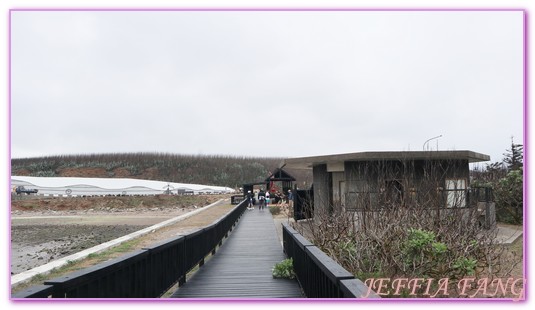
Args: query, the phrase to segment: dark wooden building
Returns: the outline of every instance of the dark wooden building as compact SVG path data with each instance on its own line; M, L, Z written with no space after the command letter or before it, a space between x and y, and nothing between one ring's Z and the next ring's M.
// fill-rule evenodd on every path
M249 191L254 192L255 186L259 186L264 190L272 192L275 186L281 190L286 194L288 190L293 188L293 183L297 180L281 168L278 168L268 176L264 181L259 182L247 183L243 185L243 190L245 194ZM274 183L277 183L281 186L278 186Z

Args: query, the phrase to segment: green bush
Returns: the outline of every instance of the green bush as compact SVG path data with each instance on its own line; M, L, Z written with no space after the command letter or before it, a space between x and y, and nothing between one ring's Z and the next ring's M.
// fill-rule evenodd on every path
M477 262L475 259L471 259L463 257L459 257L455 262L452 267L457 270L462 274L470 275L471 276L475 274L475 270L477 266Z
M293 268L293 258L288 258L290 259L286 259L281 262L276 264L272 270L273 279L274 278L280 278L293 279L295 278L295 274Z
M523 221L523 170L521 169L510 171L507 176L499 180L494 189L494 193L496 200L496 216L498 221L510 224L521 225Z

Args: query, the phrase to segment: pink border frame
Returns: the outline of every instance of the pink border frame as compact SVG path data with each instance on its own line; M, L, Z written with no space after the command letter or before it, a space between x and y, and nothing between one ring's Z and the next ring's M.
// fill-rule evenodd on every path
M524 191L523 254L523 260L524 280L530 275L527 263L529 259L528 250L528 211L526 207L529 201L527 192L528 188L528 177L529 167L527 158L529 158L529 148L528 137L529 133L528 112L528 100L529 96L528 87L529 50L528 33L529 15L527 9L521 8L400 8L393 9L377 8L273 8L219 8L16 8L8 10L8 112L7 116L8 136L8 171L11 176L11 44L11 22L12 12L32 12L88 11L103 12L107 11L122 12L157 12L161 11L204 12L210 11L229 12L267 11L276 12L292 11L299 12L329 11L384 12L461 12L465 11L474 12L523 12L523 33L524 43L523 56L524 68L523 72L524 76L523 120L524 124L523 138L524 152L524 182L523 187ZM329 298L321 299L268 299L264 298L256 299L252 298L206 299L163 299L159 298L103 299L23 299L11 298L11 293L8 289L8 298L11 302L36 303L88 303L135 302L152 303L156 301L164 303L172 302L187 303L254 303L258 302L281 303L311 302L344 303L384 303L401 302L405 303L446 302L491 303L516 301L510 298L434 298L397 298L375 299L333 299ZM528 302L528 280L524 284L524 298L516 302L524 303ZM8 216L7 227L11 227L11 213L7 208ZM11 264L11 247L8 248L9 262ZM8 287L11 287L10 277L7 278ZM8 199L9 207L11 204L11 195ZM11 228L7 235L11 238Z

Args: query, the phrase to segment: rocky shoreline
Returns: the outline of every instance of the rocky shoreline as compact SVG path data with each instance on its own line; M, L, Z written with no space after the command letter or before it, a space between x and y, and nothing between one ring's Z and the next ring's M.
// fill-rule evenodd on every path
M128 234L148 226L116 225L78 225L74 224L62 225L56 225L40 224L38 225L21 225L13 226L11 230L11 274L16 274L36 267L57 259L68 256L83 250Z
M186 208L176 207L163 210L159 208L131 210L122 209L98 210L73 210L13 211L11 219L11 275L16 274L33 268L97 245L123 236L196 209L194 207Z
M112 197L80 198L49 198L33 197L29 199L12 200L10 221L11 225L11 251L10 256L11 274L17 274L58 259L123 236L169 219L182 215L218 200L221 196L182 196Z

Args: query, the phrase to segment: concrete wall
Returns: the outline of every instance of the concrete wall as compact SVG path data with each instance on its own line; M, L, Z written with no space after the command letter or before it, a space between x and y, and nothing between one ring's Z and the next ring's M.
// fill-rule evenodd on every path
M436 210L432 209L421 211L417 215L429 221L435 221L441 219L445 219L452 216L458 220L462 221L461 225L472 225L474 220L474 209L468 208L462 208L458 209L442 209ZM374 210L370 211L352 211L354 216L354 224L356 229L365 229L365 227L374 227L384 223L384 219L388 217L389 210ZM479 216L479 225L487 225L484 216ZM490 223L488 227L492 228L493 227Z
M331 172L327 164L314 166L313 171L315 207L316 212L323 210L332 210L332 208L340 205L340 182L345 182L346 209L381 206L386 201L392 201L393 197L406 201L413 200L437 201L445 196L442 191L445 187L447 179L464 179L469 188L469 169L468 160L435 160L431 161L425 160L382 160L384 161L345 162L343 166L330 166ZM422 193L430 197L421 197Z
M329 172L331 173L332 183L332 188L333 204L336 208L342 205L342 199L340 191L340 182L345 182L346 178L344 172Z
M467 160L445 161L426 161L422 160L410 161L397 160L391 161L345 162L345 171L347 198L346 205L350 208L355 207L360 208L366 205L373 207L395 199L402 199L407 202L411 200L422 199L432 201L443 199L441 189L445 188L446 179L464 179L469 188L469 168ZM430 197L421 197L422 192ZM395 198L395 193L399 193Z
M313 168L313 175L314 197L314 212L317 213L324 212L328 211L332 203L332 199L329 197L332 197L332 183L331 176L329 172L327 172L327 165L318 165Z

